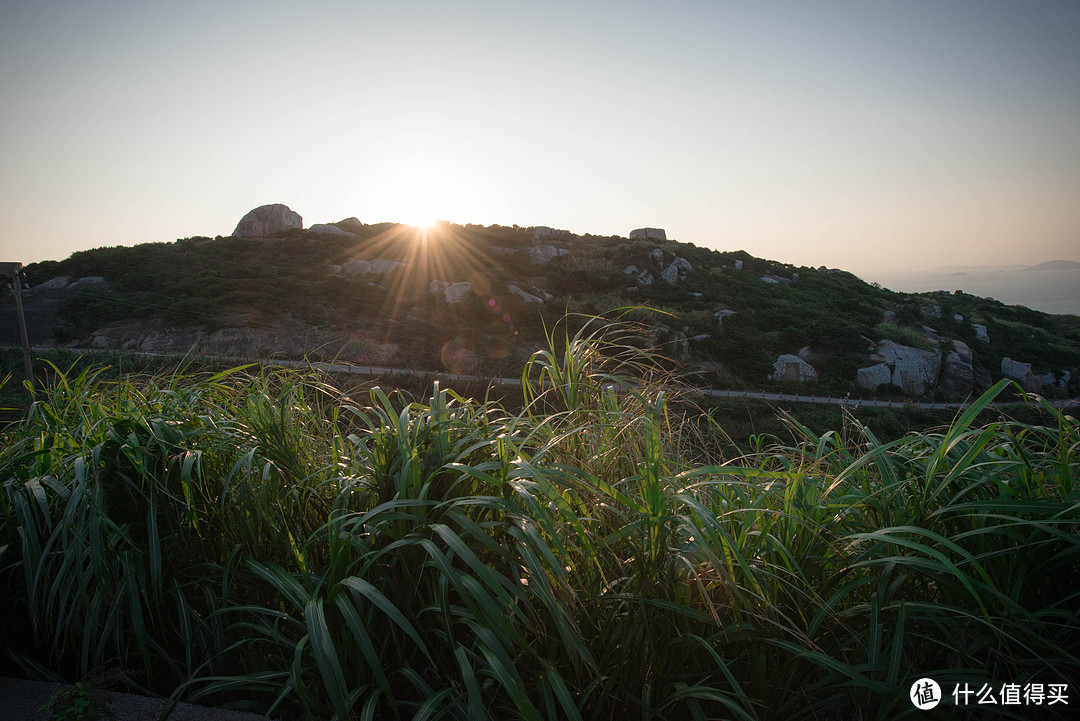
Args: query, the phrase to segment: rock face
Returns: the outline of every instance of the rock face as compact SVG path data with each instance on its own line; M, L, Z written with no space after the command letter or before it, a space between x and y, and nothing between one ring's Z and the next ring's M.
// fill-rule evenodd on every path
M301 216L283 204L269 204L251 210L240 220L232 235L238 237L267 237L286 230L303 228Z
M938 353L906 346L887 340L880 340L877 345L877 352L871 358L880 361L892 369L891 383L908 395L923 395L936 385L941 364L941 358Z
M661 240L666 240L666 233L664 229L656 228L641 228L630 231L629 236L630 239Z
M321 235L333 236L351 238L357 238L354 234L344 230L332 224L313 224L308 230L309 233Z
M789 354L779 355L774 365L774 371L769 378L776 381L792 381L805 382L817 380L816 370L797 355Z
M452 304L457 304L461 302L471 294L471 283L464 281L451 283L451 282L434 279L429 285L429 293L439 293L443 295L445 302Z
M512 284L507 286L508 292L518 296L525 302L527 303L544 304L544 299L538 296L532 294Z
M952 340L953 349L944 359L939 387L948 392L966 396L974 390L974 378L973 355L969 346L958 340Z
M892 369L884 363L880 363L875 365L858 369L857 374L857 382L860 387L871 390L875 389L882 385L888 384L892 378Z
M569 254L568 250L564 248L557 248L552 245L539 245L528 248L529 257L532 264L537 265L547 264L555 258Z
M355 259L345 264L342 268L341 273L347 277L354 277L372 274L383 275L390 273L400 267L404 267L404 263L397 261L381 259L371 260Z
M1010 358L1006 357L1001 360L1001 371L1003 375L1018 381L1023 389L1028 392L1038 392L1042 390L1042 383L1038 376L1033 373L1031 364L1015 361Z

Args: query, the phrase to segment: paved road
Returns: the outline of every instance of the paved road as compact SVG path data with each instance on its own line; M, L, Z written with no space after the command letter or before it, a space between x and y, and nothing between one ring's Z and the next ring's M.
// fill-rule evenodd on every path
M694 391L714 398L737 398L792 403L806 403L844 406L851 409L870 408L914 408L930 410L959 410L970 406L971 402L935 402L886 400L840 396L702 388ZM233 357L220 357L221 360L239 363L255 362L294 368L313 368L327 372L355 374L373 377L395 375L424 378L432 377L456 383L475 383L521 387L521 378L487 377L436 371L398 368L340 362L313 362L282 359L249 359ZM1080 398L1060 400L1048 400L1055 408L1080 407ZM83 348L69 348L74 353L116 353L120 351ZM140 351L123 351L133 355L172 357L178 354L155 353Z

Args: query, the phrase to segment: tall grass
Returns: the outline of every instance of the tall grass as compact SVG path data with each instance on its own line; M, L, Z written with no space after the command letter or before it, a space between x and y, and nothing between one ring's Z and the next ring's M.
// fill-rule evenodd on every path
M8 603L2 634L9 661L31 674L78 678L105 667L117 669L135 689L254 709L291 718L738 718L897 718L918 713L906 696L913 680L928 675L942 683L1069 683L1080 676L1078 421L1047 406L1050 425L972 422L1005 384L999 384L948 427L882 443L858 423L820 437L795 423L799 444L763 446L747 457L709 459L718 427L685 423L669 410L670 381L628 329L588 325L534 356L523 372L527 405L517 413L434 386L423 403L377 389L362 398L349 398L315 374L242 368L214 375L106 378L92 370L57 374L22 421L5 429L0 459L0 580Z

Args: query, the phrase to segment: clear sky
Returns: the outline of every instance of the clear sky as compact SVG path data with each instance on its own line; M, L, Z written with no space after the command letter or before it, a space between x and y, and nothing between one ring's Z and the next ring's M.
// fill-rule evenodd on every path
M0 260L58 259L84 248L230 233L247 209L282 202L303 215L305 226L355 216L365 222L418 222L435 216L458 223L548 225L582 233L625 235L636 226L664 227L671 238L802 265L828 265L858 272L962 264L1032 264L1055 258L1080 259L1080 3L1075 0L875 0L773 2L409 2L230 2L4 1L0 5Z

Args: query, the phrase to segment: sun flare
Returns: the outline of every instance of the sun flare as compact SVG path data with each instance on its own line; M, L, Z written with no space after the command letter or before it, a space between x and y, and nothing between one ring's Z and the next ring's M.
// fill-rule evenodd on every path
M460 221L473 220L484 215L474 181L461 166L439 158L429 157L417 157L399 160L384 171L371 198L371 205L381 220L403 223L421 229L431 229L439 219Z

